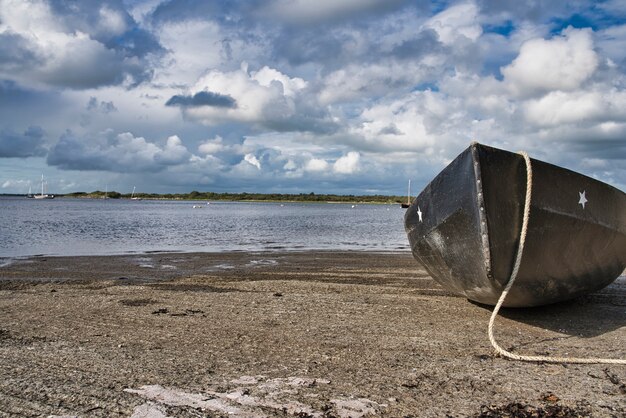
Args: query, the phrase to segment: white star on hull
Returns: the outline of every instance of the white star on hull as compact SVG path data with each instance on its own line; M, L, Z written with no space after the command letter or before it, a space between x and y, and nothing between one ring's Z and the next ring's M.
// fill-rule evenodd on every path
M581 193L580 191L579 194L579 200L578 204L582 205L582 208L585 209L585 205L588 201L586 197L586 192L585 190Z

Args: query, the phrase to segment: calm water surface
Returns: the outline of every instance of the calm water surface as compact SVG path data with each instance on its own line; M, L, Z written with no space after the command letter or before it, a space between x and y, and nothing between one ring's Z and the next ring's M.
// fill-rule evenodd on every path
M248 251L321 249L389 251L410 249L403 225L404 210L397 205L378 205L270 203L163 201L146 200L138 201L111 199L106 200L59 198L52 200L39 200L16 197L0 197L0 257L10 257L42 254L51 255L102 255L159 251L204 252L235 250Z

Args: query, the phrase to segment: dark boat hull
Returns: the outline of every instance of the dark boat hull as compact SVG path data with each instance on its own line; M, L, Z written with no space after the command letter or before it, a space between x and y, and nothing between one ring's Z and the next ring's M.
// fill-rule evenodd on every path
M526 188L526 169L523 156L476 143L462 153L431 182L412 203L405 216L405 227L414 256L442 286L479 303L495 305L511 274L519 241ZM626 194L613 187L569 170L536 160L531 160L533 177L530 216L522 261L516 281L503 306L515 307L543 305L573 298L602 288L614 281L626 268Z

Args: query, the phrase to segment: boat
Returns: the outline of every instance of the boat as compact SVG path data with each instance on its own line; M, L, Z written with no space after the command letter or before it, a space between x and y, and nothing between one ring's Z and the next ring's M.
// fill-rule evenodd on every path
M34 195L32 196L36 199L54 199L54 195L50 194L45 194L45 190L44 190L46 183L45 183L43 174L42 173L41 184L41 194L39 195Z
M401 203L401 207L404 208L409 208L411 203L410 198L410 180L409 178L408 184L407 201L407 203Z
M34 198L34 195L32 193L32 188L30 184L29 185L29 189L28 193L26 197L29 198Z
M527 183L530 191L530 205L521 262L515 280L502 305L510 307L527 307L545 305L574 298L600 289L612 283L626 269L626 194L614 187L573 171L534 159L529 159L533 181L528 183L526 162L522 155L479 144L474 142L432 180L417 197L405 214L405 227L413 256L442 287L479 304L495 305L512 275L523 225Z

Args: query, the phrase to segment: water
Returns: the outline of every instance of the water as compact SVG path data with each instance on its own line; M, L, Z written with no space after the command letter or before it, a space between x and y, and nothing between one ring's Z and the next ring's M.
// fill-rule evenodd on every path
M376 251L409 250L408 242L403 225L404 210L397 205L333 204L214 202L182 201L70 199L38 200L19 197L0 197L0 257L13 257L43 254L48 255L101 255L163 251L193 252L299 250L372 250Z

